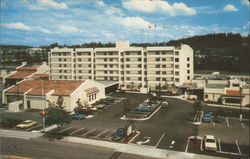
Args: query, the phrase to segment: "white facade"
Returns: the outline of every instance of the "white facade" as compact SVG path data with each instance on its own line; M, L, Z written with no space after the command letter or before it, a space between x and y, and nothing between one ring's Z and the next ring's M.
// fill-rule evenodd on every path
M88 79L97 80L104 80L119 81L119 86L121 89L132 90L139 90L146 93L149 88L153 89L160 84L164 85L166 82L170 84L173 83L177 86L185 82L189 82L193 77L193 50L187 45L182 45L179 47L170 46L156 47L130 47L128 41L116 41L116 47L110 48L57 48L51 49L48 56L49 58L49 64L51 69L50 74L50 79L57 80L63 80L67 79L72 80L84 80Z

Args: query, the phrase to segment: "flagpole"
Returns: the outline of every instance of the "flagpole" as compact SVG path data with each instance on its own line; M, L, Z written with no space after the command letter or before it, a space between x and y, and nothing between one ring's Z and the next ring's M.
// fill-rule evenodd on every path
M148 24L148 39L147 46L149 46L149 32L150 26Z

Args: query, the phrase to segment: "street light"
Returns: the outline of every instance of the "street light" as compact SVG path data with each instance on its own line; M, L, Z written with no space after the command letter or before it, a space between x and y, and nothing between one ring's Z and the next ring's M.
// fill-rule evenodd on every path
M42 99L44 95L45 106L44 104L44 107L42 108L43 114L42 112L43 118L43 130L45 130L45 114L44 113L46 105L46 96L44 94L44 84L40 77L36 76L32 76L32 77L25 78L28 80L36 78L39 79L39 80L41 84L42 94Z

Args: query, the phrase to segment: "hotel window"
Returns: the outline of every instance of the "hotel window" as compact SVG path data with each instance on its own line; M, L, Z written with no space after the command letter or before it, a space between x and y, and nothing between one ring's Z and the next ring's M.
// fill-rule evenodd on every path
M175 51L175 55L179 55L179 51Z
M64 79L67 79L67 76L64 76Z
M79 64L78 67L81 67L81 64Z
M166 61L166 58L162 58L162 61Z
M162 71L162 74L165 75L166 75L166 71Z
M59 70L59 73L62 73L62 70Z
M104 71L104 74L107 74L107 71Z
M175 58L175 62L179 62L179 58Z
M107 60L108 59L104 59L105 63Z
M141 58L138 58L137 61L141 61Z
M126 71L126 74L130 74L130 71Z
M124 59L121 59L121 62L124 62Z
M156 78L156 81L160 81L160 78Z
M59 76L60 79L62 79L62 76Z
M208 98L208 96L209 95L205 94L205 98Z
M162 81L166 81L166 78L162 78Z
M155 66L157 67L155 68L160 68L160 64L159 64Z
M113 65L109 65L110 68L113 68Z
M155 60L158 61L160 61L160 58L156 58Z
M113 74L113 71L110 71L110 74Z
M113 77L110 77L110 80L113 80Z
M91 70L90 70L87 72L91 73Z
M144 58L144 62L147 62L147 60L148 59Z
M175 65L175 69L179 69L179 65Z
M156 74L159 75L160 73L160 71L156 71Z
M112 62L113 60L114 59L110 59L108 60Z
M187 57L187 61L190 61L190 59L191 58Z
M162 68L166 68L166 65L162 65Z
M158 51L156 51L156 55L160 55L160 52Z
M91 58L89 58L88 61L91 61Z
M60 61L63 59L59 58L59 62Z
M91 64L89 64L88 67L91 67Z
M130 59L128 58L126 58L126 61L130 61Z
M80 71L79 69L79 73L82 73L81 69Z
M82 76L79 76L79 79L82 79Z
M140 64L139 63L138 68L141 68L142 65Z
M59 67L62 67L61 63L60 65L59 63Z
M137 55L141 55L141 52L137 52Z
M190 67L190 64L187 64L187 67Z
M175 82L179 82L179 78L175 78Z
M130 77L127 77L126 80L130 80Z
M179 75L179 72L177 71L176 70L175 75Z
M187 80L190 80L190 76L187 76Z
M104 65L104 68L107 68L107 65Z
M190 70L187 70L187 73L190 73Z
M143 71L138 71L138 74L141 74L142 72Z
M64 63L64 67L67 67L66 63L65 65Z
M130 68L130 65L126 65L127 68Z
M78 60L79 61L81 61L80 57Z

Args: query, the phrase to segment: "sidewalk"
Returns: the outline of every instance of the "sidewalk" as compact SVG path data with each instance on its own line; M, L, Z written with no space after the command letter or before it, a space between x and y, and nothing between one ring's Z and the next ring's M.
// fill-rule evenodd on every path
M34 132L19 131L15 130L10 130L0 129L0 136L3 137L17 138L26 139L30 139L37 138L43 136L43 134L42 133Z

